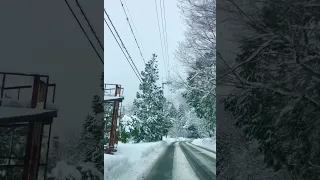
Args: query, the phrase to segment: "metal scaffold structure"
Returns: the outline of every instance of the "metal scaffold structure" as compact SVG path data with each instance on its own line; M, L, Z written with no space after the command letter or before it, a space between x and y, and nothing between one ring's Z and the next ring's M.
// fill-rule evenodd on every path
M113 154L113 152L116 152L117 137L118 125L119 121L118 120L121 114L121 109L122 101L124 100L123 93L124 89L120 85L116 84L104 84L104 99L105 117L104 115L105 121L105 153L109 154Z
M50 142L51 126L53 121L57 115L58 109L53 105L54 101L56 84L49 84L49 76L45 75L4 72L0 72L1 81L0 88L1 92L0 97L0 151L1 155L0 160L0 170L4 179L18 179L29 180L46 179L48 155Z

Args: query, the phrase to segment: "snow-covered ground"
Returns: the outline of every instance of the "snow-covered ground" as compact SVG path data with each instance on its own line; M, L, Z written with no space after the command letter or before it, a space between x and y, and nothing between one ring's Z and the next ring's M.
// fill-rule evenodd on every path
M113 155L104 154L104 180L126 180L130 179L134 180L139 179L147 172L151 169L156 160L171 142L175 141L176 139L168 138L162 141L156 142L147 143L127 144L119 143L117 149L118 151Z
M193 144L204 148L212 151L216 152L216 140L213 138L203 138L201 139L196 139L191 142Z
M81 163L81 162L77 165L73 165L69 164L65 161L62 160L62 161L57 162L56 167L52 169L52 171L48 174L48 178L53 178L56 180L76 179L82 179L82 175L85 174L88 176L91 174L97 177L102 178L103 176L103 174L97 170L94 163L90 162Z
M1 106L6 107L24 108L31 108L31 100L18 100L6 98L0 98L0 102L1 100L2 102ZM47 102L46 105L46 109L55 110L59 110L59 107L55 104ZM43 109L44 105L44 102L38 102L36 108L38 108Z

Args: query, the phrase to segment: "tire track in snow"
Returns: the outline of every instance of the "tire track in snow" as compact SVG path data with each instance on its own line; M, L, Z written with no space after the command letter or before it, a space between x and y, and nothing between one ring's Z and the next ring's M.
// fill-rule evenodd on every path
M198 146L191 143L187 143L189 142L185 143L191 148L198 152L203 154L209 158L213 161L216 162L216 153L215 153L204 148Z
M202 149L213 153L216 154L216 152L214 150L203 147L192 143L193 142L187 142L188 144L198 147Z
M197 175L195 173L185 156L181 149L180 145L179 144L181 143L175 143L174 155L173 164L173 168L172 172L173 176L172 180L199 180Z
M174 144L176 143L171 143L167 148L163 154L159 159L154 165L149 173L145 179L146 180L172 180L173 159L174 157Z
M215 180L216 178L216 160L212 157L207 154L200 151L190 145L185 144L187 143L181 142L183 143L179 143L183 152L194 171L201 180Z

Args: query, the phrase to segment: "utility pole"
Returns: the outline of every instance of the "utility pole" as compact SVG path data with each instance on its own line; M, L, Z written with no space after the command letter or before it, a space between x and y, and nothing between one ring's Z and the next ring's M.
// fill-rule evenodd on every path
M170 81L165 81L165 83L162 79L162 88L164 91L164 85L171 85L173 83Z

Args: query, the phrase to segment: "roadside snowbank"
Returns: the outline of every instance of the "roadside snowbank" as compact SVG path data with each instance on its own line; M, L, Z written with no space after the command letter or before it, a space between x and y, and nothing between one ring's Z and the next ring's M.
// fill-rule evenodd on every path
M143 176L146 171L147 173L149 169L156 160L169 144L176 139L168 138L163 141L147 143L127 144L119 143L117 148L117 152L113 155L104 154L104 179L107 180L115 179L120 180L126 180L130 179L132 180L136 180Z
M196 139L191 142L193 144L204 148L212 151L216 152L216 140L213 138L203 138L201 139Z

